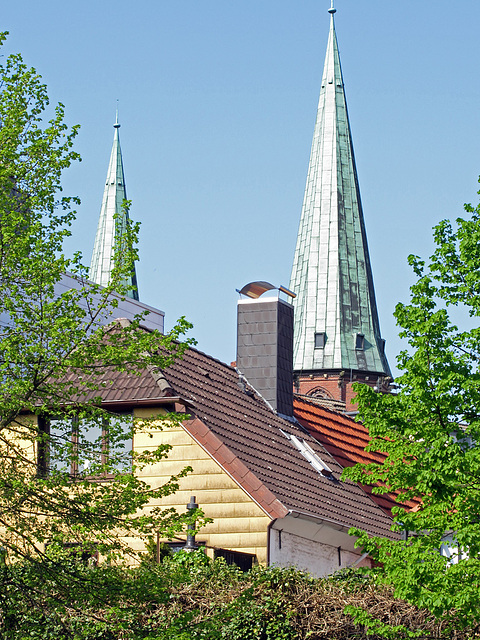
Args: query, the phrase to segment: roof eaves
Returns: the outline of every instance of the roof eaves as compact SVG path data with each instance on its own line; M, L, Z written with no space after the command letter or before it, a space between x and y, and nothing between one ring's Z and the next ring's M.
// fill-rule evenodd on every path
M313 514L293 509L289 510L289 515L295 518L300 518L308 521L315 522L319 522L327 525L330 527L343 532L348 533L352 527L346 525L331 519L323 517ZM400 535L394 532L390 531L388 536L395 539L400 537ZM356 525L361 529L365 527L361 525Z
M149 397L136 399L123 399L101 402L101 408L110 409L121 406L131 405L137 407L152 406L150 407L163 406L175 405L175 412L184 413L188 407L189 408L194 409L194 404L180 396L162 396L158 397Z
M330 527L343 532L348 533L351 527L347 526L346 525L328 518L323 517L313 514L293 509L289 509L289 513L292 517L301 519L316 523L321 523L326 524Z

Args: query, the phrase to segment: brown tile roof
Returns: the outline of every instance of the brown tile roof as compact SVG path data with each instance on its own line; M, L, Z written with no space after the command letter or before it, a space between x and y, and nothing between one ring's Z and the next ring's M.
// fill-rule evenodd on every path
M102 403L110 407L171 402L181 399L191 417L184 425L189 432L272 518L284 516L290 510L317 518L345 528L359 527L375 535L394 537L390 530L391 520L356 483L340 481L342 467L318 438L312 437L304 427L294 420L290 422L276 415L260 396L244 382L235 369L191 347L183 356L164 371L145 370L139 376L133 373L108 371L105 375L105 388L91 394L92 398L101 396ZM324 476L315 469L287 437L285 433L304 440L332 471L331 477Z
M351 482L340 482L342 467L327 450L300 425L278 417L260 397L241 381L235 369L194 349L188 349L183 358L164 371L165 377L178 395L192 402L194 415L234 456L243 469L247 469L286 509L305 513L345 527L358 526L375 535L392 536L390 529L391 520L358 485ZM306 441L333 473L333 479L320 475L282 432L288 433ZM241 480L238 469L224 460L223 466L237 481Z
M294 412L297 419L308 431L314 438L318 440L343 467L349 467L359 463L383 463L387 456L383 452L364 451L370 441L370 437L366 428L360 423L348 416L328 409L308 400L304 397L296 395L294 399ZM395 499L397 493L385 494L372 494L372 486L363 486L365 490L379 506L389 512L392 507L399 504ZM413 508L417 505L417 501L413 500L405 503L406 507Z
M132 371L117 371L109 368L100 375L93 373L81 377L85 383L101 384L103 388L92 390L88 389L75 396L66 397L64 402L88 402L100 397L103 406L113 404L123 403L127 405L136 405L144 403L151 405L158 401L162 403L173 401L174 392L165 380L163 375L146 369L137 374ZM79 377L73 372L62 377L62 382L76 385Z

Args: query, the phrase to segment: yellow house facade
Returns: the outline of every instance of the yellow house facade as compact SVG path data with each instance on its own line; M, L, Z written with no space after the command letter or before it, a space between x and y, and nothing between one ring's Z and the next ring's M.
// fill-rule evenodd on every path
M134 449L140 453L147 449L154 449L161 443L172 447L167 459L145 468L140 474L142 479L153 486L161 485L189 465L193 471L180 480L180 489L172 495L164 498L161 502L151 506L173 507L182 513L191 496L195 496L205 515L214 521L203 527L197 536L197 543L205 547L208 554L212 557L215 549L230 549L253 556L262 564L267 563L267 533L271 518L259 504L240 486L234 480L181 425L163 426L161 431L153 429L153 435L140 431L135 434ZM147 411L135 411L137 417L146 416ZM142 545L138 541L133 543L141 551Z

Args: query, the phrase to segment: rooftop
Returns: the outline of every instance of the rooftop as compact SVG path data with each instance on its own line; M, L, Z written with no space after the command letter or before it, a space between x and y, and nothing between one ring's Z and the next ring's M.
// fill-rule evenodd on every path
M366 428L360 423L348 416L330 409L308 400L304 397L294 396L294 413L298 420L308 431L310 435L320 442L343 467L351 467L358 463L383 463L387 456L384 452L364 451L371 439ZM372 487L364 486L365 490L378 505L388 513L393 506L400 504L395 500L397 493L377 494L372 494ZM405 503L406 507L413 508L418 504L413 500Z
M342 528L359 527L374 535L391 536L391 520L359 485L349 481L341 481L343 466L322 442L297 421L280 418L234 368L190 347L184 355L165 370L145 370L139 376L128 372L104 371L102 377L107 385L99 391L86 393L92 397L101 396L104 404L112 409L139 406L152 406L169 403L186 407L189 417L184 422L184 427L201 446L273 517L281 517L290 511L304 514Z

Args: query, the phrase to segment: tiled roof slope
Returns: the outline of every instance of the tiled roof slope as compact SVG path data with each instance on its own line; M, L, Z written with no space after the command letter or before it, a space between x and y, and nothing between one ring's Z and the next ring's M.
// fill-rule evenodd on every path
M298 423L290 422L277 416L262 399L240 379L235 369L194 349L189 349L181 359L164 371L165 377L176 394L191 402L193 406L192 413L236 458L247 469L289 510L305 513L344 527L357 526L375 535L392 536L390 530L391 520L357 484L350 482L340 482L342 467L318 440L312 437ZM333 478L325 477L313 468L282 431L288 433L306 441L333 473ZM224 462L223 467L238 481L236 470Z
M318 440L343 467L349 467L359 463L383 463L387 456L383 452L364 451L370 441L370 437L366 428L360 423L347 416L320 406L315 402L310 402L303 397L294 396L294 412L297 419L308 431L314 438ZM392 507L399 504L395 499L395 493L389 494L372 494L372 487L364 486L365 490L379 506L389 512ZM404 504L409 508L413 508L418 502L410 501Z
M272 518L284 516L290 510L312 516L343 528L359 527L372 534L391 537L395 535L390 532L391 519L371 499L360 486L351 482L341 482L340 478L343 468L317 439L313 437L296 421L289 421L276 415L265 401L239 376L236 369L190 347L173 365L162 371L146 370L139 374L107 370L103 373L105 388L78 394L82 401L100 397L103 404L113 409L138 406L153 406L158 403L176 402L187 407L190 417L184 423L185 428L197 441ZM284 433L304 440L330 469L333 476L327 477L316 471ZM74 382L73 373L66 377ZM95 377L98 381L98 369Z
M82 379L86 383L102 384L104 388L81 391L76 398L71 396L65 399L66 402L73 401L88 402L100 397L103 405L115 405L119 403L130 406L142 403L152 404L158 400L174 397L174 393L162 374L146 369L138 373L126 371L119 371L109 368L100 376L97 369L90 375L83 375ZM65 376L61 381L76 385L79 377L73 371Z

